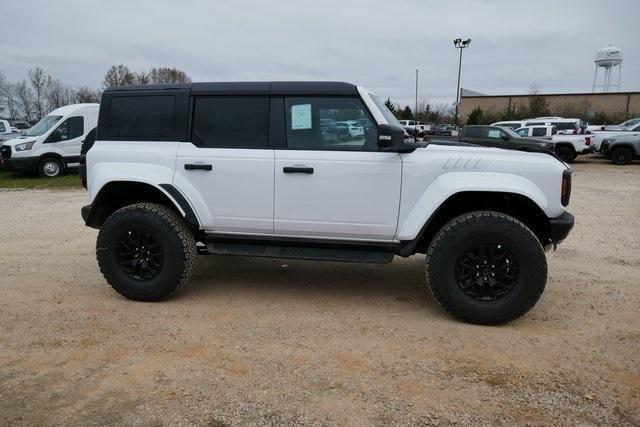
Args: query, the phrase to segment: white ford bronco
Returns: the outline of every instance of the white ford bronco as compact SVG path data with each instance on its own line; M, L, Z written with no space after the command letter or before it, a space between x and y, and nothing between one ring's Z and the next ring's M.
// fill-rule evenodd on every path
M404 130L380 98L359 86L337 82L248 82L118 87L106 90L102 98L95 141L86 141L80 174L89 193L89 204L81 209L85 225L99 229L96 258L107 282L119 293L134 300L155 301L170 296L187 282L198 254L236 255L355 262L383 263L420 253L426 255L426 282L441 307L464 321L486 324L506 322L525 314L538 300L546 284L547 266L544 250L564 240L575 222L567 210L571 187L571 170L552 153L518 151L450 142L420 144L404 140ZM345 121L358 132L344 132Z

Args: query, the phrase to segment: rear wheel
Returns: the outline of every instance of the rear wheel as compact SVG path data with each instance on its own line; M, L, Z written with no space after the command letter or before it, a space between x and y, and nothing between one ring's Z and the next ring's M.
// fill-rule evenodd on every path
M561 160L566 163L572 163L576 156L573 151L569 147L563 146L556 148L556 153Z
M507 215L491 211L478 211L465 214L451 220L436 234L427 252L426 263L427 283L439 304L451 314L465 321L481 324L498 324L513 320L523 315L535 305L544 290L547 274L547 264L542 246L532 231L521 222Z
M50 178L55 177L62 175L64 168L63 162L59 159L54 157L43 158L38 164L38 168L37 171L39 176L44 177Z
M613 163L617 165L626 165L632 162L633 155L630 149L626 147L618 147L611 151L610 157Z
M161 205L149 203L139 203L122 208L109 216L101 228L97 240L97 260L105 279L116 291L128 298L140 301L157 301L168 297L183 286L188 280L195 262L197 253L196 244L193 235L184 222L173 210Z

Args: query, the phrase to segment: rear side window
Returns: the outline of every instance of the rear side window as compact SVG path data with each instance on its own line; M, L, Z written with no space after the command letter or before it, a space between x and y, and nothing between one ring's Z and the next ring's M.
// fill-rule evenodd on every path
M161 95L157 96L117 96L112 98L110 107L107 133L109 137L120 139L143 140L157 140L170 139L174 138L175 116L175 97L171 95Z
M267 148L268 141L269 99L265 97L199 97L194 102L192 140L193 144L200 147L219 148Z
M551 123L559 130L571 130L576 129L578 128L577 123L573 122L554 122L556 123Z
M532 136L536 137L537 136L545 136L546 134L546 129L541 127L537 127L532 129Z
M4 122L0 122L0 132L5 132L6 130L6 128Z
M465 128L464 135L465 137L474 138L481 138L482 134L482 129L479 127L467 127L469 128Z

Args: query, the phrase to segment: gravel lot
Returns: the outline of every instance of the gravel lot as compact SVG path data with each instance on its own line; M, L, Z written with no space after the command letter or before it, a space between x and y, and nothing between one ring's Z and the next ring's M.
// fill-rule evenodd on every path
M452 320L436 305L424 283L423 255L380 266L232 257L201 257L190 285L174 298L163 303L137 303L124 299L107 286L97 268L94 251L96 231L84 227L78 213L87 196L81 190L0 191L0 424L240 424L469 424L592 424L639 425L640 417L640 163L620 168L594 158L574 164L574 190L570 209L578 221L573 232L555 253L549 253L549 282L539 304L524 318L502 327L479 327Z

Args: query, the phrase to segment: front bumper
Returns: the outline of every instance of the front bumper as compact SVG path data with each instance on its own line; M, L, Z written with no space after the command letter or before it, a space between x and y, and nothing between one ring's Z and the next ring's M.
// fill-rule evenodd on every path
M2 157L0 160L0 168L8 171L27 172L34 172L36 171L39 158L37 157L26 157L20 158L14 157L8 158Z
M550 235L550 239L554 245L561 243L568 235L572 229L574 225L575 218L572 214L568 212L564 212L562 215L556 218L550 218L549 221Z

